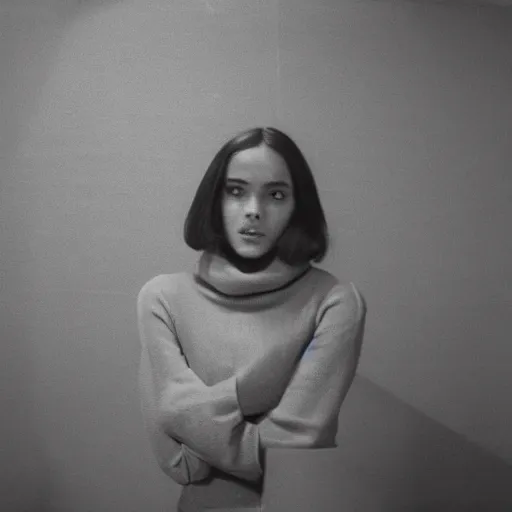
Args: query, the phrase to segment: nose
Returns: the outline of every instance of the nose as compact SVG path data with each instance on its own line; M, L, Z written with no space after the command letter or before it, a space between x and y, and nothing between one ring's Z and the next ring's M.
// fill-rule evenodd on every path
M248 202L246 206L245 213L246 218L254 218L259 219L260 217L260 209L258 204L256 200L254 198Z

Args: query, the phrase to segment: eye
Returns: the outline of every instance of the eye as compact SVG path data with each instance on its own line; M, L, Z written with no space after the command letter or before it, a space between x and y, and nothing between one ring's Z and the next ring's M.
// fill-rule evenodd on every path
M240 196L242 194L236 193L234 193L235 190L240 191L241 191L241 188L236 186L227 186L225 190L229 193L228 194L232 195L236 197Z
M226 186L225 189L228 194L235 197L241 197L243 194L243 190L241 187L235 186ZM279 190L271 193L277 201L282 201L286 198L286 194ZM276 197L275 195L280 193L281 197Z
M286 196L282 191L276 191L272 193L275 194L281 194L282 197L280 198L275 198L280 201L285 200Z

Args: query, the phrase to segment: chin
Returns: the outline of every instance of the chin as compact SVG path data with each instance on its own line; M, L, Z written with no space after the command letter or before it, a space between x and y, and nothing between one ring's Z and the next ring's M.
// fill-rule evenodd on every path
M268 252L267 250L263 250L259 248L255 248L253 249L243 247L245 248L239 248L235 249L235 252L240 256L246 258L255 258L253 259L259 258L266 254Z
M252 258L256 259L261 257L268 253L269 249L266 244L264 245L258 245L250 246L245 244L243 245L235 245L234 248L235 252L240 256L246 258Z

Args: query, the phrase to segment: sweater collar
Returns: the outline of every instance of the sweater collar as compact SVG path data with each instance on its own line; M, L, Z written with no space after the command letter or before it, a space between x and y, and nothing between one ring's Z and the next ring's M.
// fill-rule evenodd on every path
M286 287L304 275L311 267L310 263L296 266L292 266L285 263L277 257L264 269L258 272L244 273L223 256L217 253L204 251L197 263L194 277L199 283L207 286L224 295L235 296L244 296L273 291Z

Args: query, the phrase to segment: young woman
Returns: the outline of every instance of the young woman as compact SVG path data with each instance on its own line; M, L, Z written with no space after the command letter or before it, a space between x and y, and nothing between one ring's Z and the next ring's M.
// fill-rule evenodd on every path
M260 510L265 448L316 448L336 446L339 410L355 375L361 349L366 313L365 300L352 282L342 283L333 275L310 264L323 260L328 247L327 226L312 173L299 148L287 135L273 128L256 128L237 135L218 151L200 184L185 222L184 237L188 246L202 252L194 274L182 273L159 275L145 284L138 295L138 323L142 348L139 378L143 416L154 454L162 470L183 487L179 505L179 512L197 512L207 510Z

